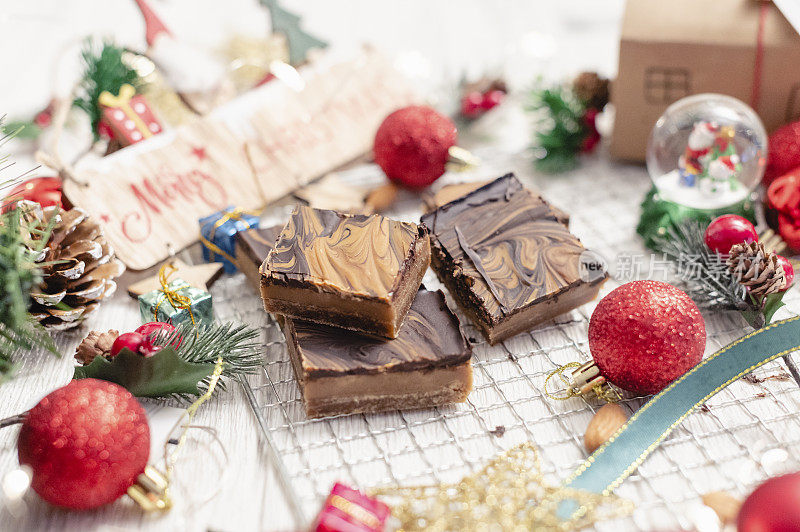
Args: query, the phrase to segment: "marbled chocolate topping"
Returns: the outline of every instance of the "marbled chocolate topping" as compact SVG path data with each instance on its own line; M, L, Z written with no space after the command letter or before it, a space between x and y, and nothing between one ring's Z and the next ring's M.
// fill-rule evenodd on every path
M271 227L262 227L245 230L237 233L236 237L242 250L247 254L252 262L260 265L266 258L268 254L273 248L276 241L282 229L282 226L273 226Z
M471 356L471 347L461 332L457 318L447 306L442 291L431 292L421 287L407 315L397 338L389 340L360 335L341 329L293 319L294 338L300 354L303 370L309 378L349 374L362 374L397 371L409 371L423 368L444 367L457 365L468 361Z
M542 298L552 297L573 285L581 283L579 257L585 249L580 242L564 225L558 211L554 211L542 198L527 191L513 174L508 174L461 198L449 203L422 217L422 222L430 231L436 247L443 251L448 261L460 268L459 274L468 278L465 283L484 308L484 312L495 321Z
M423 229L415 224L395 221L378 215L347 215L333 211L316 209L305 206L298 206L281 233L273 251L269 254L262 270L266 275L276 278L282 277L296 281L309 281L345 292L370 297L387 298L394 292L403 268L413 252L413 244L425 234Z

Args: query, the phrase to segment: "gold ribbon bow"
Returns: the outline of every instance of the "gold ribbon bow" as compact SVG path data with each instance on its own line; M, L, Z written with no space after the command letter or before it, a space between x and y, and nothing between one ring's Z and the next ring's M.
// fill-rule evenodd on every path
M113 108L117 108L124 112L128 119L134 122L137 130L146 138L153 136L147 125L131 106L130 102L137 92L131 84L123 84L120 88L118 97L107 91L103 91L98 98L98 102L105 107Z
M175 309L184 309L188 310L192 324L196 327L195 318L191 306L191 300L188 296L181 294L176 290L169 287L169 278L178 269L171 263L166 263L159 269L159 281L161 285L159 290L163 295L153 309L154 321L158 321L158 311L161 305L164 301L168 301Z

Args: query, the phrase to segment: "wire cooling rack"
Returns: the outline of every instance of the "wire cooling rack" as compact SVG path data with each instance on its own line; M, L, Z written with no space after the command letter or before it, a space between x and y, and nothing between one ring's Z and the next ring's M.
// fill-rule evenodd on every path
M453 481L481 468L491 456L524 441L533 441L541 451L543 472L553 484L565 479L586 457L582 434L601 402L579 398L556 402L542 393L547 374L566 362L589 360L586 327L596 301L496 346L489 346L471 322L459 313L463 330L473 344L474 389L466 403L424 410L306 419L282 333L273 319L262 310L261 301L239 275L225 280L215 290L215 305L230 313L219 318L234 319L262 328L266 359L261 371L242 382L263 432L263 440L273 455L299 527L312 519L334 480L362 488ZM598 523L597 530L647 530L701 527L711 511L700 503L702 494L720 489L743 496L766 477L800 468L800 390L780 361L774 361L759 369L750 379L734 382L686 420L616 492L636 502L636 512L629 518ZM600 295L633 278L662 278L667 268L646 254L634 233L639 201L649 185L641 169L594 163L580 172L541 182L517 173L526 184L539 188L549 200L571 212L571 228L589 248L601 253L623 279L610 279ZM736 315L706 314L708 355L744 333L744 322ZM399 219L417 220L421 211L418 198L405 197L390 214ZM352 183L365 184L380 178L373 167L363 167L344 175ZM498 176L514 166L510 164L494 174L490 168L460 179L484 179ZM621 403L632 413L646 398L628 397ZM795 314L800 306L795 288L787 297L788 307ZM430 270L423 281L432 290L441 286Z

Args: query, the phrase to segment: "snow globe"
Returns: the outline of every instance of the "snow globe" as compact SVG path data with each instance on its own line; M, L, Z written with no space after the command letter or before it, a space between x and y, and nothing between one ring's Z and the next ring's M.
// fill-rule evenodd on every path
M669 106L653 127L648 143L646 159L648 171L653 182L653 188L643 204L642 218L637 229L651 246L653 236L665 233L668 226L687 218L709 220L719 215L731 213L753 218L753 191L761 181L767 160L767 134L759 117L750 107L735 98L718 94L701 94L684 98Z

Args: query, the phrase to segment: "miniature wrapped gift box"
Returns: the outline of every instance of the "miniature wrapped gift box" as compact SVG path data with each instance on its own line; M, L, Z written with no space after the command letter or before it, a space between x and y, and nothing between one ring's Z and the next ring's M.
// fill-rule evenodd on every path
M209 324L213 323L212 300L211 295L206 291L193 287L187 282L181 279L176 279L166 284L166 288L160 288L139 296L138 300L141 318L145 322L156 321L169 322L176 326L185 323L198 325L203 324Z
M390 508L382 502L338 482L335 483L311 529L314 532L383 532L386 521L390 515Z
M241 231L258 227L259 217L250 213L246 213L240 209L230 206L225 209L203 218L199 219L201 241L203 245L203 257L208 262L221 262L224 266L225 273L233 273L237 271L234 261L236 238L236 234Z

